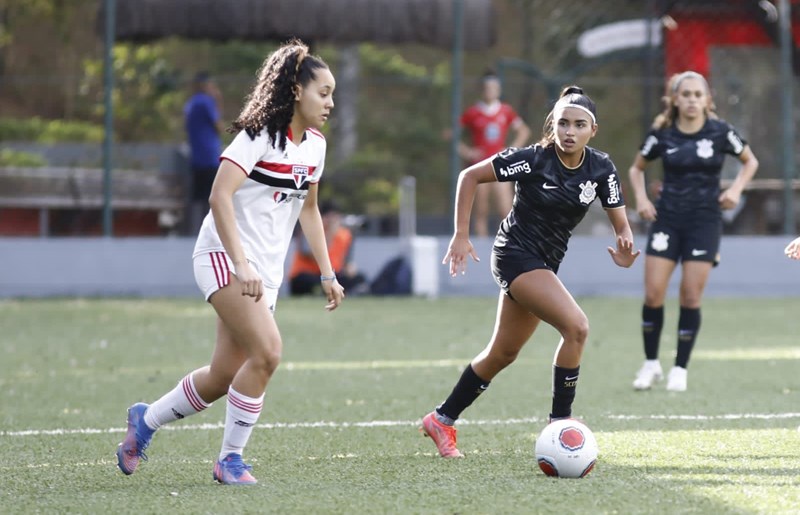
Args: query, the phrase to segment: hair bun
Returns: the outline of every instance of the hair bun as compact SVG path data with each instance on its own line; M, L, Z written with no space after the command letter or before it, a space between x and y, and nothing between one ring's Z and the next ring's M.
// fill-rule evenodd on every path
M564 88L561 94L561 97L563 97L570 94L574 94L583 95L584 91L580 87L575 85L571 85Z

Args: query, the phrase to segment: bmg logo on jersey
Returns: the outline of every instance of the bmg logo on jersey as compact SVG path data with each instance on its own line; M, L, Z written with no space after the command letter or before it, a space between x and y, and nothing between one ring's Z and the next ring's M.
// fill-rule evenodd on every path
M278 191L273 194L273 199L276 204L280 204L286 202L288 202L295 198L300 199L305 199L306 194L302 192L289 193Z
M608 205L615 204L619 203L620 199L619 189L619 185L616 179L616 174L610 174L607 181L608 182L609 196L607 200Z
M309 173L309 168L304 165L292 165L292 174L295 184L298 188L307 180Z
M510 164L507 168L500 167L500 174L505 177L512 176L521 173L525 173L527 174L532 172L529 162L523 160Z

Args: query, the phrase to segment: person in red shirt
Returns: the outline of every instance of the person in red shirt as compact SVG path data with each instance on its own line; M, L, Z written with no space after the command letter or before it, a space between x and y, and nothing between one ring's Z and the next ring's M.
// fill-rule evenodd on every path
M528 142L531 132L528 126L510 105L501 101L502 86L498 76L490 71L483 75L481 82L482 92L481 99L463 112L459 121L469 134L471 145L460 142L459 147L459 155L470 165L477 163L505 149L509 131L514 132L511 147L522 147ZM513 186L509 183L496 182L482 185L477 190L474 201L473 229L476 236L489 236L488 224L490 196L492 196L497 214L503 219L511 209L513 197Z

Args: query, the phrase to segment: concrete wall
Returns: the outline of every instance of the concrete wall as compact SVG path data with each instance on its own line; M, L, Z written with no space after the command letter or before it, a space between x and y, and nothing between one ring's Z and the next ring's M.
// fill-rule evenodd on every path
M0 298L70 296L200 296L192 274L191 257L194 238L50 238L0 238ZM477 239L473 242L481 259L480 263L469 262L467 275L451 278L441 261L449 241L449 237L423 237L408 241L395 238L361 237L356 240L354 256L356 262L370 280L390 258L402 253L411 255L415 271L414 290L422 295L496 295L498 289L491 276L489 267L492 238ZM723 238L721 264L712 273L707 289L707 296L800 296L800 263L786 258L782 251L789 237L746 237L728 236ZM574 296L638 296L642 294L643 258L630 269L617 268L611 261L605 248L612 243L609 237L574 236L559 275ZM670 295L676 295L679 276L676 272L670 287ZM641 244L645 239L640 236L636 240Z

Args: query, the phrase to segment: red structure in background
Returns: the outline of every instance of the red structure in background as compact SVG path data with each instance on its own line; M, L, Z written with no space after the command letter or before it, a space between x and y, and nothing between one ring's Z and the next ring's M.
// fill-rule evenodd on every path
M660 5L662 14L670 15L677 24L676 28L664 31L665 65L667 76L687 70L693 70L708 77L710 70L709 46L778 46L780 41L778 22L774 18L778 13L777 0L772 0L771 4L774 9L765 9L759 0L666 0ZM800 73L800 61L798 57L798 46L800 39L800 0L790 0L794 46L794 56L795 74Z
M49 235L55 237L80 236L94 236L98 237L103 235L102 216L100 210L51 210L49 214ZM113 231L115 236L123 237L144 236L160 236L165 233L158 223L158 213L154 211L136 210L115 210L113 222ZM0 209L0 236L36 237L41 236L40 214L38 209L16 208Z

